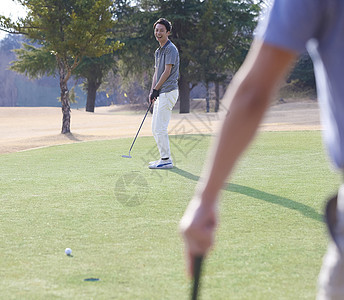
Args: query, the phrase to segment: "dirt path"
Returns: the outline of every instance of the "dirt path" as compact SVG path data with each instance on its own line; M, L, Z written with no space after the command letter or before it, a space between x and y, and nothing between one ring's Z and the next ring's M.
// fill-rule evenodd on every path
M134 137L145 113L131 113L120 111L115 107L104 107L96 108L96 113L89 113L79 110L72 110L71 129L73 134L67 135L60 134L62 116L61 109L48 107L38 108L24 108L20 107L8 108L0 107L0 153L8 153L40 147L94 140L102 140L126 137ZM321 130L318 105L315 101L292 102L275 105L270 108L259 130L270 131L303 130ZM174 113L169 127L170 134L184 134L215 133L219 125L220 115L214 113L194 112L183 114ZM151 114L148 114L139 136L151 136Z

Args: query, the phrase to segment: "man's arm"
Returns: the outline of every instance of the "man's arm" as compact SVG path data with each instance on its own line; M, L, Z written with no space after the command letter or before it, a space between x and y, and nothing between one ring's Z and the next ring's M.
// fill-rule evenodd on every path
M168 78L170 75L172 67L172 64L166 64L165 67L164 71L161 76L159 80L155 85L154 89L159 90L160 90L163 84Z
M165 67L164 71L161 76L158 82L157 81L157 69L155 69L155 72L153 77L151 90L150 94L150 98L149 96L151 102L154 102L159 94L159 91L164 82L167 80L170 75L172 67L172 64L166 64Z
M155 87L157 80L157 68L155 68L154 73L152 78L152 82L151 89L149 95L151 95L151 94L153 91L153 90ZM149 97L149 101L151 101L150 98L150 96Z
M189 272L192 276L192 263L195 256L207 254L214 241L215 229L217 225L217 202L220 191L239 158L253 138L262 119L269 105L270 99L281 80L285 75L297 55L293 52L281 49L256 40L252 45L251 49L243 65L235 76L225 94L223 101L231 103L230 108L223 122L220 134L215 143L208 164L203 173L197 187L196 192L187 209L180 223L180 228L184 238Z

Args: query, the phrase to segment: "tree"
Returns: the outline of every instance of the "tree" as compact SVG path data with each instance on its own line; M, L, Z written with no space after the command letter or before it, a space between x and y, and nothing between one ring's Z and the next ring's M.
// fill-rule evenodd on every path
M16 106L17 96L17 90L15 84L15 73L8 70L9 63L14 60L14 55L12 51L20 46L20 39L14 37L9 35L7 35L4 39L0 41L0 106Z
M243 61L249 48L252 39L253 31L256 26L256 21L260 8L258 4L254 4L241 1L212 0L208 0L203 3L201 16L195 30L195 37L187 43L188 48L193 49L190 58L191 63L189 68L192 73L197 74L197 78L201 81L205 82L205 86L207 90L207 112L209 107L209 93L208 89L211 82L215 83L216 99L215 111L218 111L219 105L219 85L228 77L229 69L231 74L235 73Z
M288 78L288 81L295 81L296 84L301 88L307 87L311 88L315 90L316 88L316 84L313 65L312 61L310 57L307 53L304 53L304 54L300 56Z
M193 86L194 86L198 83L196 74L191 71L190 66L191 62L190 58L195 49L188 47L188 42L195 39L195 31L199 22L201 15L203 3L205 1L194 0L177 1L179 0L166 1L160 0L155 2L157 2L158 12L160 16L163 16L172 21L173 28L172 32L171 39L178 48L180 55L180 77L179 81L180 101L180 113L190 113L190 92Z
M70 109L69 92L67 83L76 67L77 67L84 56L94 57L98 57L116 50L120 47L120 42L113 42L107 45L106 40L109 34L108 30L114 26L114 22L110 8L112 3L112 0L90 0L86 1L78 0L18 0L19 3L25 7L28 12L27 16L15 22L8 18L0 16L0 28L10 33L24 34L39 45L36 47L25 44L23 49L17 50L18 60L13 64L12 69L16 71L27 75L34 78L45 75L58 74L60 83L61 101L63 118L61 131L63 134L70 133Z
M244 58L252 38L252 32L255 25L260 5L253 3L257 1L221 0L217 1L205 0L173 0L169 1L159 0L146 0L136 1L136 6L130 6L126 0L118 0L123 10L118 20L125 20L126 29L125 34L130 32L130 36L125 40L126 46L123 50L123 54L121 58L132 72L141 72L145 68L152 69L154 59L152 54L157 46L153 34L152 24L160 17L165 17L172 22L173 28L170 38L177 47L180 54L180 77L179 81L180 101L180 113L188 113L190 109L190 91L199 81L220 83L227 75L228 69L235 70Z
M84 57L74 72L78 78L85 78L84 88L87 92L87 96L86 109L87 112L94 112L95 106L96 95L97 91L101 85L105 76L107 76L108 72L112 69L114 69L115 62L114 58L112 54L107 54L98 58Z
M116 52L119 62L118 74L121 78L124 87L128 87L131 86L133 81L137 82L146 90L150 89L151 82L154 71L154 52L158 45L153 33L153 24L158 18L157 13L149 11L151 10L141 7L139 2L135 5L129 0L114 0L114 17L117 22L116 25L113 29L114 35L120 39L125 45L122 49ZM148 92L146 92L146 99L148 102Z
M173 26L170 38L177 47L180 53L180 77L179 81L180 99L180 112L185 113L189 112L189 105L190 83L193 77L188 73L189 57L184 53L187 51L186 42L193 37L194 27L197 22L199 12L201 9L202 1L198 0L187 0L183 1L177 0L166 1L160 0L143 0L134 2L137 5L131 5L130 1L122 0L116 0L115 3L121 9L116 9L117 16L119 21L122 26L122 31L126 36L123 41L125 42L125 47L120 53L120 57L126 67L122 72L133 73L144 75L148 75L151 80L154 70L154 52L158 45L153 33L153 25L156 20L161 17L165 17L171 21ZM120 28L116 27L117 31Z

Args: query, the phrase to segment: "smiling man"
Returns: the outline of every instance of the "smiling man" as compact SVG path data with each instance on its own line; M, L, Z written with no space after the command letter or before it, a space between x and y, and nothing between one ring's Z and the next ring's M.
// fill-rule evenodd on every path
M159 42L159 47L155 52L155 70L152 81L152 85L150 94L149 101L154 102L152 125L152 130L160 155L160 159L149 163L149 169L169 169L173 168L167 128L171 117L173 107L177 101L179 94L178 86L179 70L179 53L177 48L169 39L172 27L171 23L165 19L161 18L155 22L153 27L156 40Z

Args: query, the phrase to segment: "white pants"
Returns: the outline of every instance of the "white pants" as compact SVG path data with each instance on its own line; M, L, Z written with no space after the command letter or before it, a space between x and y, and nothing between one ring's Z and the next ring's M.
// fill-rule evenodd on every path
M154 104L152 122L152 132L156 142L161 158L167 158L171 157L170 147L169 143L168 132L168 127L172 112L172 110L177 101L179 94L179 90L174 90L167 93L161 93L157 99Z
M334 225L336 239L340 246L341 251L334 242L335 241L330 241L327 251L326 255L324 257L322 267L319 275L318 286L318 291L317 300L344 300L344 254L343 250L344 242L344 185L342 185L339 190L337 200L336 214L335 227Z

